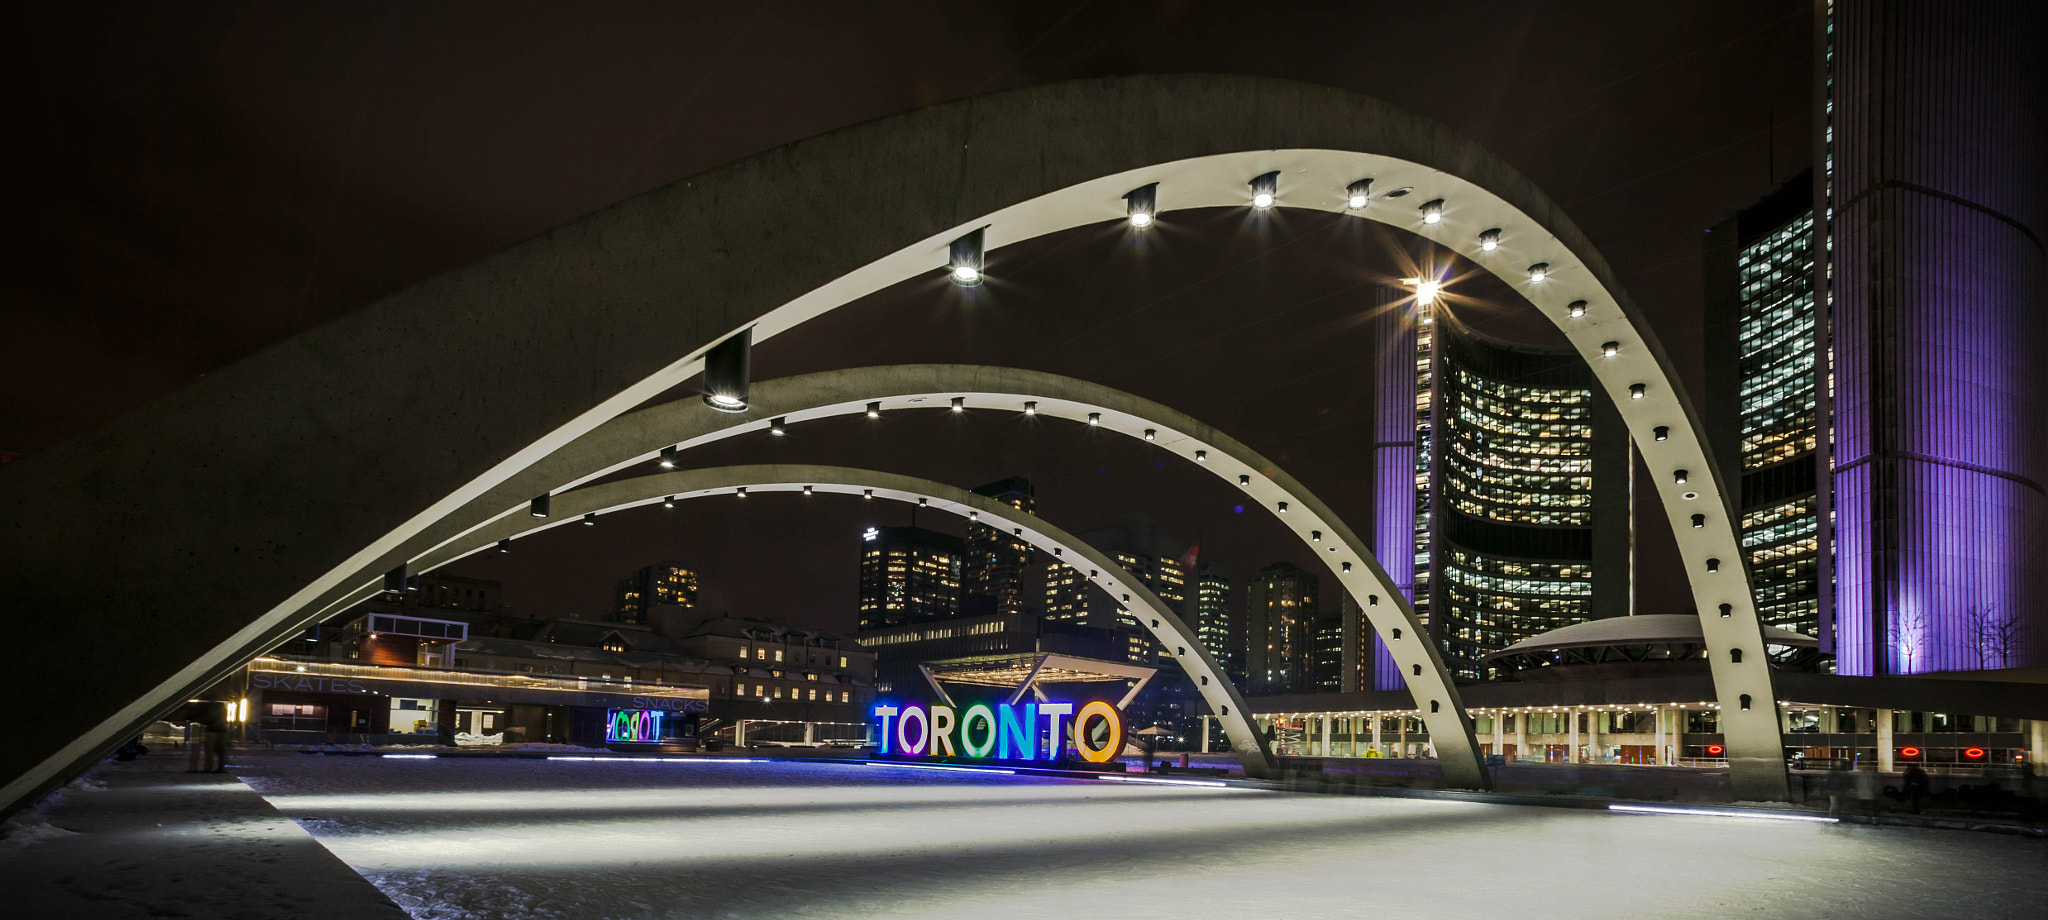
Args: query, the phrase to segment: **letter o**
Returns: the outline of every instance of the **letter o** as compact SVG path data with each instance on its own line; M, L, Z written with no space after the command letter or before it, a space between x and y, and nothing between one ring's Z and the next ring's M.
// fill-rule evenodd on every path
M899 752L912 755L921 754L930 736L928 719L923 708L915 706L906 706L897 721L897 740L899 744ZM920 732L914 745L909 739L906 729L913 716L920 726Z
M1120 753L1123 745L1123 726L1120 714L1113 706L1105 701L1097 700L1085 704L1076 715L1073 722L1075 747L1085 761L1096 763L1107 762ZM1109 735L1105 744L1100 748L1091 747L1089 739L1089 721L1091 717L1103 718L1109 729Z
M962 750L969 756L977 758L986 758L995 745L997 737L997 728L992 711L986 704L976 703L968 708L962 716L959 729ZM986 728L985 742L977 746L972 739L972 730L978 719Z

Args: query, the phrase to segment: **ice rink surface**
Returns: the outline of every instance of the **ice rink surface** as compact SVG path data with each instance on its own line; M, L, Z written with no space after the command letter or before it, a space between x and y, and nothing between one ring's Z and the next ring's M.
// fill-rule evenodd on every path
M2048 917L2048 841L1989 834L1749 819L1635 815L1536 807L989 775L883 767L788 763L433 760L268 755L243 761L242 778L417 918L1069 918L1146 915L1173 918L1456 917L2034 918Z

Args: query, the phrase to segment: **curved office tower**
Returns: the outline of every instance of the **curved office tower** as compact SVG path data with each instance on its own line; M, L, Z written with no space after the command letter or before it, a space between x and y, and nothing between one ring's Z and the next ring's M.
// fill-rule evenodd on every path
M2037 54L2045 16L2034 3L1959 4L1872 0L1823 6L1821 208L1831 212L1836 531L1836 637L1839 674L1902 674L2025 666L2048 662L2043 569L2048 544L2047 347L2043 240L2045 127L2042 81Z
M1492 339L1464 325L1447 308L1416 307L1412 302L1382 306L1377 454L1375 553L1412 601L1457 677L1478 678L1483 657L1532 636L1593 618L1626 614L1629 609L1629 443L1618 416L1581 357L1569 349L1538 348ZM1382 648L1375 656L1371 684L1377 689L1399 689L1400 675Z

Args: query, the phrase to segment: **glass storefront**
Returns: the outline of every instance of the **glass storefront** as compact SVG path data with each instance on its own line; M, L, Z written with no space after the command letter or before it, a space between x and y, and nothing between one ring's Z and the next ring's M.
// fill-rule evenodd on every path
M438 733L438 702L432 699L400 698L390 698L389 734L434 735Z

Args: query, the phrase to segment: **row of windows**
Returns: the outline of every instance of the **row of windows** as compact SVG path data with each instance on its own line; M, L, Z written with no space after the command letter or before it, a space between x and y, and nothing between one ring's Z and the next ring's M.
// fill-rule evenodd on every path
M1575 388L1545 388L1527 387L1488 379L1459 368L1454 368L1461 390L1510 401L1562 405L1575 405L1590 402L1591 390Z
M788 688L788 700L799 701L849 703L853 702L853 691L845 690L810 688ZM761 684L751 684L742 682L735 684L734 696L738 697L755 696L760 699L784 699L784 687Z

